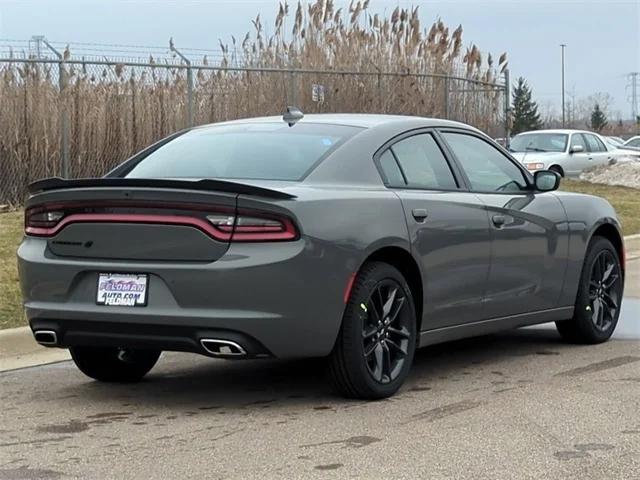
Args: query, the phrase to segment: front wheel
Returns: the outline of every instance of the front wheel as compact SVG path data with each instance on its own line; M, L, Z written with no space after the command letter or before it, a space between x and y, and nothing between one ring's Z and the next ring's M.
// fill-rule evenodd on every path
M161 353L159 350L133 349L128 349L105 347L76 346L70 348L71 357L78 368L86 375L98 381L111 382L136 382L141 380L155 365Z
M560 166L556 165L551 165L553 166L549 167L549 170L559 174L561 177L565 177L563 169Z
M403 275L391 265L380 262L370 262L365 264L356 277L346 309L338 338L329 359L329 372L335 389L344 396L352 398L377 399L389 397L397 391L406 379L412 363L416 345L416 314L411 291Z
M602 237L597 236L592 239L586 255L577 295L573 319L556 322L557 329L562 338L573 343L581 343L592 344L604 342L609 339L615 330L620 312L623 289L623 277L620 261L617 253L610 241Z

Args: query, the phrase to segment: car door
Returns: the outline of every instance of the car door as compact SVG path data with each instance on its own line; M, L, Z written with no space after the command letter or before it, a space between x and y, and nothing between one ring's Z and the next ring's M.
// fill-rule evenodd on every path
M587 145L587 149L589 156L589 166L600 166L609 164L609 160L613 158L612 154L608 150L603 141L602 141L595 135L587 133L583 133Z
M566 176L576 176L589 166L589 157L590 155L587 150L587 146L583 136L581 133L572 133L570 139L568 153L565 161L562 166ZM573 147L581 147L583 151L573 151Z
M441 134L462 172L469 187L484 203L490 219L492 240L491 269L484 299L484 315L489 318L495 318L548 309L556 307L563 284L567 258L568 244L566 214L557 196L552 193L536 193L531 186L532 180L522 167L479 134L452 129L442 130Z
M482 300L489 272L490 252L490 240L489 223L486 210L477 196L461 188L450 165L432 131L412 132L395 139L381 150L376 159L386 185L394 190L402 201L414 256L421 262L423 289L423 315L422 330L426 330L454 325L482 319Z

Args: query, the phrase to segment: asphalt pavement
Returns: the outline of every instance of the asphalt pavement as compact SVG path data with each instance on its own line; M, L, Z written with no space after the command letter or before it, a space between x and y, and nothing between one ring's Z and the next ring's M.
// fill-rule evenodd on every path
M640 341L619 339L597 346L564 345L552 328L535 328L451 343L420 350L407 385L394 398L377 402L349 401L334 397L324 381L322 361L224 361L186 354L165 354L144 382L132 385L99 384L84 377L68 362L0 373L0 478L244 478L378 478L535 479L563 478L612 480L640 478Z

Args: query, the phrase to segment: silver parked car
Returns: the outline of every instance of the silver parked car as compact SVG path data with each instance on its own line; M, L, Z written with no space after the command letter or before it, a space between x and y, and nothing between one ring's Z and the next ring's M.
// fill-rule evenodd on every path
M226 359L328 357L328 370L335 389L346 396L373 399L392 395L406 379L417 347L554 320L562 337L570 342L595 343L607 341L617 325L623 289L625 247L614 208L603 198L556 191L561 177L550 171L529 172L487 136L466 124L434 119L377 115L309 115L302 119L258 118L198 127L171 136L136 155L103 178L74 180L48 179L33 183L25 212L25 237L17 252L25 310L36 340L43 345L68 349L81 372L100 381L138 381L154 366L162 351L184 351Z
M510 149L513 155L531 172L547 169L557 172L562 176L577 176L583 171L592 167L610 164L625 157L624 153L611 146L599 135L592 132L578 130L559 129L555 130L542 130L522 133L517 135L511 140Z
M616 147L620 147L624 144L624 140L622 138L614 136L606 136L602 138L604 138L612 145Z
M631 138L624 142L623 147L625 148L629 148L640 149L640 135Z

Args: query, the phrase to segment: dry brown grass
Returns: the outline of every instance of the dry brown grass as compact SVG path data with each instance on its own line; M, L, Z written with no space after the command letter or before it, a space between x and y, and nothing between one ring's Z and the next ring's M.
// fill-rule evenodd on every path
M287 4L281 5L273 35L267 37L259 16L253 21L254 31L241 41L222 46L224 54L223 66L230 66L234 54L238 64L258 68L272 67L332 71L393 72L397 75L296 74L294 96L289 75L283 73L215 71L206 69L207 59L202 60L202 68L194 72L194 116L196 124L260 115L277 114L293 101L306 112L374 112L397 113L445 117L445 79L411 76L416 73L458 75L468 80L494 82L506 66L506 54L496 63L490 55L484 58L476 46L463 47L462 27L451 30L439 20L428 28L421 26L417 9L396 9L386 18L368 11L368 0L352 2L348 9L335 9L332 0L317 0L290 13ZM61 111L69 117L71 177L99 176L143 147L186 126L186 73L184 69L164 66L150 57L150 67L132 67L116 63L110 65L66 64L66 85L62 93L58 92L57 79L58 64L0 63L0 95L3 113L0 120L0 203L21 204L26 184L38 178L61 174L59 127ZM450 80L449 117L469 123L496 134L501 132L502 96L500 92L468 92L483 87L468 81ZM326 86L326 101L322 104L312 103L311 83L320 83ZM291 35L285 35L285 25L290 25Z

